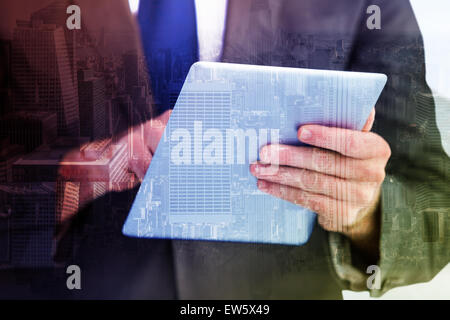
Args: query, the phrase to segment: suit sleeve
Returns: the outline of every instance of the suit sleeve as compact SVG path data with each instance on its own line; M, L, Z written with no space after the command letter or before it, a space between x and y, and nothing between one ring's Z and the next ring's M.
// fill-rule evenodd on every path
M392 288L431 280L450 261L450 160L442 147L441 138L436 124L434 98L425 81L425 70L423 41L409 1L380 1L368 2L366 8L373 4L380 8L381 28L370 30L366 24L369 14L362 12L363 17L348 66L348 70L357 71L385 73L388 77L388 82L376 106L376 119L373 130L388 142L392 150L392 156L386 168L386 178L382 186L381 205L381 228L379 270L381 279L380 286L372 286L371 296L380 296ZM355 261L360 260L342 237L336 234L329 234L333 261L337 273L345 288L353 290L367 290L367 265L362 264L356 265Z

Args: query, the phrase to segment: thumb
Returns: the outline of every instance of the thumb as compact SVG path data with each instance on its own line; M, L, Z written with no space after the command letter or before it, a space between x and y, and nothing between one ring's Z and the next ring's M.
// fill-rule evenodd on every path
M375 118L375 108L373 108L362 130L364 132L369 132L372 128Z
M154 153L161 138L163 134L171 113L170 109L159 116L155 118L148 121L144 126L144 130L145 140L146 144L153 154Z

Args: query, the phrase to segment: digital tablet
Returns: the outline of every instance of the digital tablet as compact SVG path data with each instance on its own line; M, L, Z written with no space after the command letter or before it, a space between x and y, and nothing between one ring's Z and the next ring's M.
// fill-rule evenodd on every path
M134 237L248 242L301 245L307 242L315 224L316 214L309 210L259 191L256 185L256 178L249 172L249 164L257 160L259 149L266 144L277 143L299 145L297 130L303 124L316 124L360 130L364 125L387 80L384 74L348 72L205 62L198 62L191 67L166 128L123 227L123 234Z

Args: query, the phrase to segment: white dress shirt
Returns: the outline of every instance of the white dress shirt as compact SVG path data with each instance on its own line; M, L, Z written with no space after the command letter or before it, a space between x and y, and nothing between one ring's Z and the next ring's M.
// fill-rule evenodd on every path
M225 30L227 5L227 0L195 0L197 28L199 51L199 61L219 61L221 57Z
M199 52L199 57L200 61L217 61L221 58L226 20L227 4L228 0L195 0L195 4ZM137 14L139 6L139 0L128 0L130 9L133 14Z

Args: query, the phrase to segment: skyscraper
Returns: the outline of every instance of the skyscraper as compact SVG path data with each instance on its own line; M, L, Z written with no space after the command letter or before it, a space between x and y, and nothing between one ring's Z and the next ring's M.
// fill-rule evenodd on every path
M314 52L310 53L308 58L309 64L308 68L317 69L329 69L330 67L331 53L331 49L325 48L316 48Z
M52 142L57 137L57 117L55 113L38 111L32 112L24 111L12 112L0 119L0 136L9 137L11 143L21 145L25 147L25 151L29 152L41 145Z
M49 267L53 265L52 252L55 221L55 183L35 183L31 184L16 184L0 185L0 191L1 199L5 199L10 210L9 214L9 256L9 264L16 267Z
M64 222L71 218L74 214L75 215L79 208L80 184L79 182L65 181L57 181L57 190L58 194L57 199L57 214L58 222Z
M250 54L254 55L251 62L253 64L272 64L272 54L270 54L275 44L274 37L274 32L272 26L272 17L271 6L267 0L254 0L251 2L249 23L252 25L252 30L259 30L249 39L250 43L250 46L255 48L255 51Z
M125 87L126 93L131 95L133 87L139 85L140 81L140 72L139 74L140 67L139 58L136 52L129 52L125 54L124 53L123 58L124 75L125 83Z
M84 137L89 137L94 140L104 138L106 131L106 127L105 91L105 84L103 78L94 77L92 70L78 70L78 90L79 106L80 128L80 135Z
M111 120L112 128L113 142L116 143L121 140L124 132L128 132L128 137L127 141L128 153L129 156L133 155L133 136L135 133L133 127L135 123L140 123L134 118L138 118L134 111L133 104L130 96L126 95L122 95L117 97L112 100L111 113Z
M431 146L441 147L441 137L438 130L430 130L433 129L428 122L429 115L427 114L428 110L435 110L435 99L431 93L426 93L420 92L415 95L416 104L417 106L416 110L415 119L417 123L421 129L423 133L422 139L425 139L425 136L427 136L427 144Z
M112 144L110 138L105 140L92 142L83 144L79 152L73 152L70 156L66 156L69 152L74 150L74 146L66 141L56 141L54 145L48 146L43 146L24 156L13 164L13 178L15 182L22 182L57 181L61 181L84 182L115 182L126 181L127 177L127 150L125 145L121 144Z
M72 77L70 61L63 28L50 25L43 24L41 20L32 20L31 22L25 21L18 21L17 26L14 30L12 45L12 67L15 77L16 93L13 98L15 110L40 111L52 111L57 113L57 121L58 135L65 136L79 136L79 121L77 92Z
M12 182L12 166L15 161L24 153L24 148L25 147L13 144L10 144L8 138L0 139L0 183L8 183Z
M11 49L11 41L0 40L0 61L5 62L0 65L0 117L9 111L11 107L10 94L10 85L11 77L10 73Z
M0 231L1 229L0 236L0 266L7 264L9 264L10 260L10 247L11 237L10 220L12 212L12 208L10 199L10 195L2 191L2 186L4 187L6 185L0 185Z
M70 1L65 0L57 0L54 1L46 7L39 10L35 12L31 15L31 20L41 20L45 24L53 24L58 27L62 27L64 31L65 40L67 47L69 61L74 84L76 85L76 46L75 39L77 30L70 30L66 28L66 21L68 16L66 12L67 7L70 5Z

